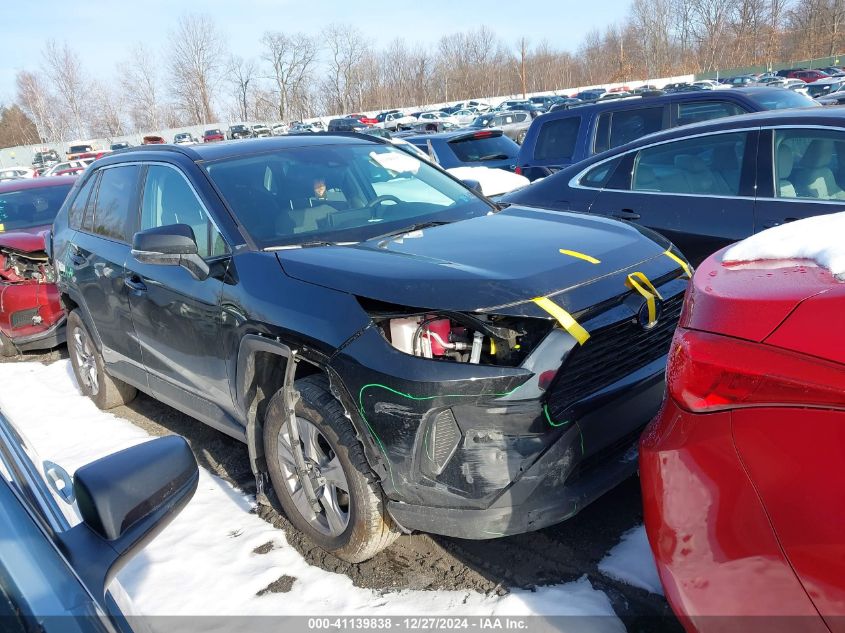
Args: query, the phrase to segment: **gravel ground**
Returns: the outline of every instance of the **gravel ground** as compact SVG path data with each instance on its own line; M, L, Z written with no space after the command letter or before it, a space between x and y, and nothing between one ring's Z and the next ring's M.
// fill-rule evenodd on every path
M256 511L262 519L285 531L288 542L311 563L329 571L345 574L358 586L379 590L422 589L472 590L487 593L506 593L512 588L528 588L575 580L586 574L593 586L605 592L630 631L683 631L662 597L611 579L597 571L598 563L628 529L642 523L641 499L638 480L631 478L565 523L532 533L484 541L473 541L421 534L403 535L387 550L365 563L349 564L321 550L294 528L276 508L261 506ZM237 441L143 394L128 405L112 410L115 415L125 418L153 435L179 434L187 439L201 465L247 492L255 492L254 480L250 471L245 447ZM62 348L46 353L26 353L5 361L36 361L48 363L67 356L66 349ZM285 587L271 589L284 592Z

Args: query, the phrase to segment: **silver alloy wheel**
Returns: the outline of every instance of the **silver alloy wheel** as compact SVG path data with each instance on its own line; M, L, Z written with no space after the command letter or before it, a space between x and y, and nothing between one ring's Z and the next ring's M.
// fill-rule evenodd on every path
M97 368L94 348L87 334L81 328L76 327L73 332L74 350L81 379L86 387L90 390L91 395L96 395L99 390L99 385L97 375Z
M296 420L306 465L310 469L309 476L322 511L316 514L308 502L299 477L296 472L287 425L283 425L277 444L279 463L288 488L288 492L300 514L319 532L334 537L341 535L347 528L349 521L350 503L349 486L338 457L327 440L313 423L297 416Z

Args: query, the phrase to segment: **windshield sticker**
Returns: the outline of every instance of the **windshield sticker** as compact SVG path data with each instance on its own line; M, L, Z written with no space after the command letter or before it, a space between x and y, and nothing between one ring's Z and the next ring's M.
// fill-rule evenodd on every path
M398 173L407 172L414 174L418 172L421 164L420 161L405 153L396 151L398 152L383 152L385 153L370 152L370 156L371 160L385 169Z

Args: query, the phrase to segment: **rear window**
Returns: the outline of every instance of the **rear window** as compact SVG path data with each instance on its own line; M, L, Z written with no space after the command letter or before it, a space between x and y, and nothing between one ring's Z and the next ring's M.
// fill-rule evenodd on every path
M663 129L663 106L647 108L640 108L603 113L599 118L594 146L594 153L598 153L620 146L638 139L643 136L659 131Z
M698 101L687 103L678 103L678 111L677 124L682 125L746 113L746 110L737 104L732 102L722 101Z
M582 176L579 182L580 186L591 188L602 188L606 186L622 159L621 155L615 159L605 162L595 167Z
M764 95L757 92L753 93L748 93L746 96L764 110L770 110L811 107L816 106L820 107L822 105L807 96L788 89L786 90L778 90L766 91Z
M581 116L570 116L546 122L540 128L534 153L534 160L565 159L571 159L574 153L581 122Z
M64 185L0 193L0 231L23 229L52 224L59 209L70 191L71 185Z
M518 156L519 146L509 138L503 135L484 136L460 138L449 141L448 145L460 161L467 163L509 159Z

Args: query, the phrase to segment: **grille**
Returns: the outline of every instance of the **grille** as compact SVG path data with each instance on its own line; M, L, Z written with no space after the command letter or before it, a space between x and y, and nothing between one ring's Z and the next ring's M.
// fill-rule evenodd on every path
M548 405L552 418L558 421L569 418L569 409L573 404L630 374L667 353L680 316L683 300L683 292L666 300L663 305L663 312L657 324L653 328L646 330L633 318L607 326L591 334L590 339L582 346L577 347L570 353L549 390Z
M11 324L13 329L19 328L30 325L33 325L33 318L38 315L38 308L31 309L23 310L15 312L11 315Z

